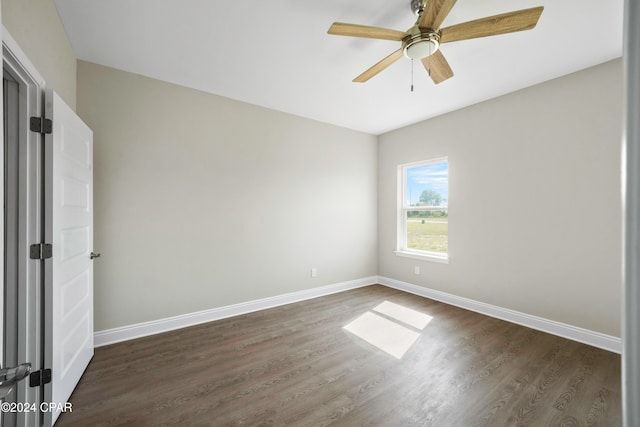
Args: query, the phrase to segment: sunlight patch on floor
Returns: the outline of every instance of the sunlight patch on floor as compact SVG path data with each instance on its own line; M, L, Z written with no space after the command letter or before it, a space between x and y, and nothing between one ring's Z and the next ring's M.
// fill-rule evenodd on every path
M415 330L423 330L433 317L388 301L384 301L373 309L376 313L369 311L360 316L342 328L400 360L418 338L420 333Z
M432 316L427 315L406 307L388 301L384 301L372 310L380 313L420 330L424 329L428 323L432 320Z

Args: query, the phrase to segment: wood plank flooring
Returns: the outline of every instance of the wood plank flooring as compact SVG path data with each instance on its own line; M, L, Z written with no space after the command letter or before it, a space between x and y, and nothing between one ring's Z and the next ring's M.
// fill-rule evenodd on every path
M620 356L616 354L382 286L376 285L96 349L95 356L70 399L74 412L62 414L55 426L331 426L545 426L621 426ZM420 335L400 360L342 328L368 312ZM432 320L421 331L373 309L385 300L430 316Z

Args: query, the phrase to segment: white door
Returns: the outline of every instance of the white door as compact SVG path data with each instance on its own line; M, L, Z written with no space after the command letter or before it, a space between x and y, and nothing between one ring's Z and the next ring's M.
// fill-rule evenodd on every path
M52 244L52 259L44 276L51 278L50 292L45 294L45 318L47 322L45 353L45 365L51 367L51 383L45 386L45 402L66 403L93 355L93 274L92 257L93 235L93 137L92 132L63 100L53 91L45 91L45 117L52 119L53 125L52 134L45 136L45 230L45 239ZM56 407L50 414L52 425L60 414L60 407ZM45 426L49 424L45 413Z

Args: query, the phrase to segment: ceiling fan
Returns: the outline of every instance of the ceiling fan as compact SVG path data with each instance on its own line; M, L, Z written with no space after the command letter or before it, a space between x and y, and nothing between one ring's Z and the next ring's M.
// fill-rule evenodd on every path
M457 0L411 0L411 9L418 17L416 23L405 32L392 29L336 22L328 29L328 34L336 35L400 41L401 47L355 78L353 82L363 82L367 81L404 56L410 59L420 59L433 81L437 84L452 77L453 73L447 61L439 48L440 44L444 43L534 29L543 10L542 6L495 15L442 28L440 26L455 4Z

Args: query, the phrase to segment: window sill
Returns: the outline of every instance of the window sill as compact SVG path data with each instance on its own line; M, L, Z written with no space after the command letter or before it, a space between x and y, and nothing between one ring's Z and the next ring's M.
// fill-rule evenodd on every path
M448 254L422 253L415 252L403 250L396 250L395 252L396 256L404 257L422 260L435 262L447 264L449 263L449 259Z

